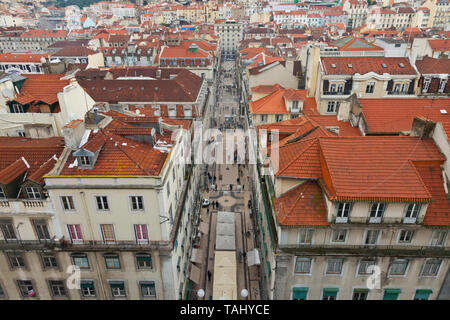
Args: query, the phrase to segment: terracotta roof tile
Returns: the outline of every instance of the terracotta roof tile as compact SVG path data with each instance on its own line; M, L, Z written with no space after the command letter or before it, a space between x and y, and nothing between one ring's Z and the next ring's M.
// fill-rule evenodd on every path
M327 218L327 212L322 190L316 181L307 181L288 191L284 194L277 198L274 198L274 206L278 223L283 226L325 226L329 225Z
M23 174L28 170L28 166L26 162L23 157L21 157L12 163L7 167L0 171L0 183L7 185L16 179Z
M419 71L422 75L425 74L450 74L450 59L446 58L447 59L438 59L429 57L425 57L421 60L416 60L416 66Z
M384 57L322 57L321 60L322 66L325 74L329 75L336 74L353 75L357 73L362 74L373 72L380 74L386 73L398 75L415 75L416 71L410 63L408 58ZM382 63L387 66L383 68ZM335 67L331 66L335 64ZM402 63L403 67L400 66Z

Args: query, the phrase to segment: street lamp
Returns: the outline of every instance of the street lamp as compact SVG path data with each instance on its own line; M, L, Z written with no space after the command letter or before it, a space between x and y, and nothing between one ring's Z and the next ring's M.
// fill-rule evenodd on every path
M197 296L200 298L204 298L205 294L205 291L203 289L199 289L197 292Z

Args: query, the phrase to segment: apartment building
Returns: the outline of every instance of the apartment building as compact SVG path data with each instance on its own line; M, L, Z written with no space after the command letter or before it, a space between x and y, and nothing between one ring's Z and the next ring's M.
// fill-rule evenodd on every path
M196 41L183 41L179 38L167 39L168 45L162 47L158 57L158 63L161 68L169 67L170 68L179 67L184 68L199 76L203 79L210 81L213 81L215 73L214 69L215 63L215 54L218 47L202 40Z
M19 34L9 34L9 35L0 37L0 49L3 52L38 52L46 48L55 42L68 39L68 35L69 31L65 30L42 30L36 29L26 31Z
M420 74L420 77L418 85L420 91L419 95L434 96L439 96L437 95L448 96L450 93L450 60L445 58L441 59L428 57L424 57L424 58L420 60L416 60L415 64Z
M422 6L430 10L430 16L427 27L429 28L433 27L440 28L445 28L450 21L450 3L445 0L427 0Z
M77 73L77 81L90 99L98 103L108 103L112 109L123 112L130 111L138 114L157 117L167 117L177 119L195 119L201 117L206 109L206 104L209 98L209 94L207 81L185 69L179 68L137 67L133 68L122 68L90 69Z
M269 278L268 289L274 299L371 300L393 300L436 299L446 275L449 263L448 236L448 203L441 166L446 160L431 138L409 137L333 137L316 130L297 137L279 148L279 165L277 170L265 177L262 187L263 204L261 218L261 230L269 260L264 272ZM371 266L378 266L380 286L371 287L366 280L375 273ZM270 236L265 235L265 228L269 230ZM401 165L408 160L408 166Z
M64 127L64 135L68 149L59 165L46 176L46 185L50 196L53 200L60 228L58 236L61 240L59 254L66 263L79 266L81 271L81 290L70 290L70 299L182 299L187 289L186 277L189 271L189 249L196 234L191 222L195 221L194 210L199 201L195 199L196 185L191 169L186 164L185 159L190 159L190 150L187 146L191 135L191 122L187 120L172 120L144 117L130 117L100 106L88 115L81 131L77 126Z
M10 74L17 74L40 73L44 73L43 64L48 61L49 55L47 54L25 53L2 53L0 56L0 70Z
M354 93L359 98L405 97L415 97L418 78L418 74L407 58L383 57L321 57L317 82L316 99L318 106L318 110L320 114L338 114L339 119L339 109L342 101L348 98Z
M19 137L0 137L0 202L0 299L49 299L63 297L67 291L63 280L67 277L60 258L52 250L56 233L58 228L54 208L46 190L43 176L52 169L59 159L64 149L64 139L59 137L40 139L34 139Z
M239 46L240 41L243 40L244 33L243 30L243 24L239 23L234 20L227 20L221 23L215 23L214 28L215 35L220 38L220 45L222 52L227 55L235 54Z
M368 3L364 0L346 0L343 4L343 11L347 12L348 18L347 27L352 28L357 28L367 23L368 7Z

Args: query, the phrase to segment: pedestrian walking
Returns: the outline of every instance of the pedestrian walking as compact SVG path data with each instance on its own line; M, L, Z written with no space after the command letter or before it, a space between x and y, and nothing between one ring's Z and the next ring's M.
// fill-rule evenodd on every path
M207 213L209 216L209 208L207 208Z
M230 184L230 191L232 191L232 184Z
M240 178L238 176L237 181L238 186L240 183Z
M244 262L245 262L246 256L246 252L244 251L242 255L243 255Z
M210 270L208 270L207 274L208 278L208 281L211 281L211 277L212 275Z
M216 175L214 175L213 178L213 182L215 185L216 181Z

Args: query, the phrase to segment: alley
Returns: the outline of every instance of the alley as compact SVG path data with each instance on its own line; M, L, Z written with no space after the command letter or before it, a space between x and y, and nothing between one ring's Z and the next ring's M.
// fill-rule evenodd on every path
M237 286L237 299L246 299L240 295L243 289L247 289L248 293L247 299L256 300L260 299L259 284L259 266L248 266L247 253L256 247L254 235L254 229L250 211L251 191L247 165L244 161L245 156L234 152L231 157L227 156L225 147L228 143L223 143L224 147L222 163L220 160L209 166L202 172L205 183L202 192L203 199L209 199L210 206L202 208L200 223L204 226L203 231L208 233L203 234L200 241L199 248L203 253L203 259L204 263L201 267L201 273L200 285L194 286L194 293L201 289L205 291L205 300L212 299L214 279L214 262L217 211L226 211L235 213L236 236ZM245 129L245 121L239 114L239 95L236 88L236 65L235 60L225 61L221 63L216 76L216 103L212 106L210 128L220 130L222 137L216 137L217 141L231 142L227 145L234 145L234 129ZM227 135L227 131L232 133Z

